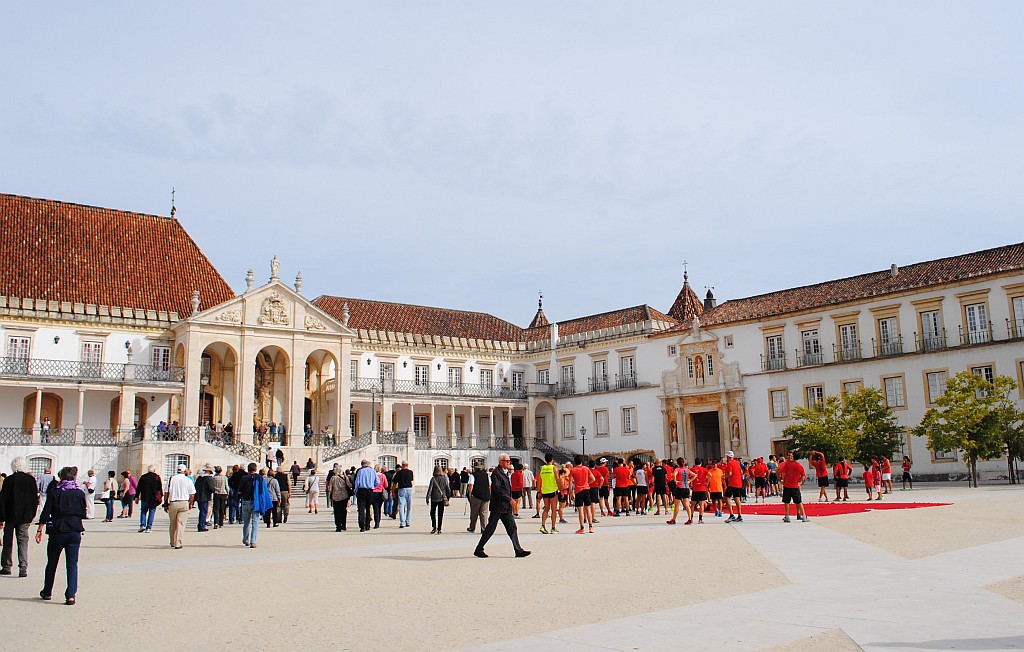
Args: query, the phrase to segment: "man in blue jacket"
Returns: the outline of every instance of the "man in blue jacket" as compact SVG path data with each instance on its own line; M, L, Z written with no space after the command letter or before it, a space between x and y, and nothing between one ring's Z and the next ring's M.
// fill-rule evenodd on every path
M378 480L377 475L367 459L362 459L360 469L356 472L354 486L356 493L360 532L367 532L370 528L370 509L372 502L372 494Z

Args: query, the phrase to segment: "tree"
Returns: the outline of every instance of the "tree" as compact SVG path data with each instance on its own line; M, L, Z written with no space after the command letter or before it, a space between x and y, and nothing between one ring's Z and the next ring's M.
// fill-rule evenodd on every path
M1016 382L1011 378L999 375L990 381L979 375L964 370L948 380L945 394L935 400L937 407L927 410L920 424L914 429L914 435L926 437L931 450L961 450L964 461L968 467L970 485L977 487L977 460L982 459L993 459L1007 454L1009 467L1012 472L1013 458L1021 454L1022 424L1023 415L1009 395L1016 389Z
M812 450L820 451L830 460L836 460L841 457L852 458L856 450L857 431L850 428L845 417L843 401L837 396L826 396L822 402L813 404L810 408L794 407L793 416L797 422L785 428L782 433L789 438L788 448L804 457L808 456Z
M845 412L848 426L857 432L855 460L863 465L874 459L890 458L901 449L903 430L891 408L886 405L884 396L878 388L862 387L856 391L845 395Z

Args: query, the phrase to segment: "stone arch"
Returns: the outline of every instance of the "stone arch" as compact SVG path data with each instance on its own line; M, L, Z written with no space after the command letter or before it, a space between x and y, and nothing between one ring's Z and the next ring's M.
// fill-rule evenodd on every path
M233 422L237 420L236 414L237 388L238 354L232 345L222 341L213 341L205 346L200 357L199 423L204 425L208 422L212 424Z
M316 349L306 356L304 368L305 377L304 388L304 395L308 403L308 417L304 414L304 424L309 423L315 432L319 432L326 425L333 425L336 430L338 425L333 423L334 419L330 413L328 390L333 386L327 382L332 378L337 382L340 372L339 362L334 353L324 349Z
M558 440L558 425L556 416L557 414L554 403L548 400L542 400L537 403L534 412L534 424L531 424L534 429L534 434L537 439L557 444ZM540 427L543 422L544 427L543 438Z
M144 427L147 421L149 405L144 396L136 396L135 401L135 406L132 423L128 424L120 424L120 396L113 398L110 405L110 428L112 432L116 431L120 428L131 428L138 424Z
M273 421L279 421L288 414L287 400L292 371L290 358L285 350L275 345L267 345L260 349L253 361L255 368L255 380L253 388L253 428L257 429Z
M63 398L57 394L43 391L40 404L40 424L48 417L51 422L51 430L58 430L62 429ZM31 430L35 421L36 393L32 392L25 397L23 404L23 416L22 429Z

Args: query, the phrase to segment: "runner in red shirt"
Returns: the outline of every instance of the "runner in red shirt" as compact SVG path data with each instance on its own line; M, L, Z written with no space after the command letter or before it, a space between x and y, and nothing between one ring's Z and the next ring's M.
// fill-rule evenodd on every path
M598 465L594 470L595 476L600 476L599 495L599 504L601 516L612 515L612 510L609 505L610 485L610 472L607 463L607 458L601 458Z
M909 481L911 491L913 488L913 484L911 472L912 462L909 457L905 456L902 463L902 490L906 490Z
M874 473L868 465L864 466L863 478L867 495L867 500L871 502L873 495L875 482L874 479Z
M767 485L768 467L764 462L763 458L758 458L756 462L753 464L752 473L754 479L755 495L755 504L757 501L757 497L761 497L761 502L765 502L767 491Z
M849 479L852 474L852 467L846 462L845 457L841 457L833 469L836 491L835 503L841 501L841 493L844 497L843 500L849 500L848 491Z
M789 523L790 502L795 503L798 511L797 520L808 521L803 507L800 486L806 476L806 472L802 464L796 461L793 453L789 452L785 461L779 468L779 473L783 486L783 493L782 498L785 508L785 515L783 521Z
M615 482L614 493L614 499L615 507L613 516L628 515L629 511L629 481L631 473L629 467L622 462L617 462L617 465L613 467L612 474Z
M741 501L746 496L742 466L730 449L727 453L727 459L725 471L726 489L725 493L726 503L729 513L729 518L724 522L731 523L743 523Z
M590 490L591 484L597 482L596 478L588 467L581 464L571 468L570 473L572 490L575 496L574 501L580 526L576 533L585 534L585 522L589 529L589 533L594 533L593 524L593 508Z
M698 516L698 524L703 524L703 516L705 505L709 499L708 484L708 469L703 465L703 461L698 457L695 461L695 466L689 469L690 486L692 487L691 502L697 506Z
M875 500L882 500L882 476L880 464L876 459L872 458L871 463L871 469L874 485Z
M812 450L809 459L811 465L814 469L819 492L818 501L828 502L828 489L829 483L827 462L824 454L818 451Z
M891 470L892 472L891 462L887 456L881 460L882 486L884 493L892 493L892 487Z

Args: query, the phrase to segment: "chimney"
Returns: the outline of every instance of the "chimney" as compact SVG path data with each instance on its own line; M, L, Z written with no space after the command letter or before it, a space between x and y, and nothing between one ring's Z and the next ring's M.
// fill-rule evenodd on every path
M890 277L894 278L898 276L899 272L899 268L898 267L895 263L891 265L890 272Z
M703 305L704 310L707 311L715 308L717 302L713 294L711 289L709 288L706 294Z

